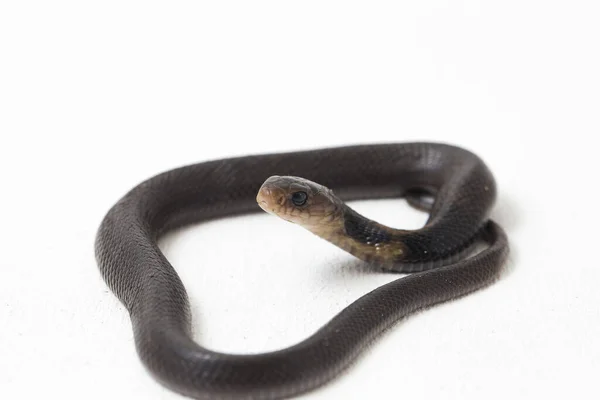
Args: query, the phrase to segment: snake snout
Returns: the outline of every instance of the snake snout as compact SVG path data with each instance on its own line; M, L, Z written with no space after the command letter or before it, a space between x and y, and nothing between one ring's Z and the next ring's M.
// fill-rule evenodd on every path
M264 210L271 213L278 209L285 204L286 199L285 195L282 190L272 187L268 185L263 185L260 189L257 195L256 200L259 206Z

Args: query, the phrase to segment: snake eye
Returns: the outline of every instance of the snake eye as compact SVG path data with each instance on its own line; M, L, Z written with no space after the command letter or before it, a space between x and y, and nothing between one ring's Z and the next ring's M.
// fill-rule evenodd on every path
M306 192L300 191L292 193L291 197L292 203L296 206L303 206L307 201L308 196Z

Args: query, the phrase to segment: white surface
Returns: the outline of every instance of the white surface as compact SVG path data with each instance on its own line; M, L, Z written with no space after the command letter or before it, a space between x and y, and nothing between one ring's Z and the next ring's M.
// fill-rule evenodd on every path
M471 149L487 160L499 183L500 196L494 215L510 235L512 250L508 271L493 287L407 318L374 344L347 374L304 398L517 399L544 398L598 398L597 376L600 371L600 266L598 261L597 168L600 98L598 2L515 1L351 2L252 2L2 2L0 8L0 160L2 217L0 271L0 399L180 399L153 381L136 358L128 315L99 277L93 253L94 232L107 209L132 186L155 173L185 164L227 156L368 142L424 140L448 141ZM260 214L193 226L164 239L162 246L184 280L192 301L197 339L210 348L235 352L259 352L288 346L310 334L343 307L393 276L359 272L346 266L351 257L305 231L267 215ZM361 212L397 227L417 227L426 217L398 200L355 204Z

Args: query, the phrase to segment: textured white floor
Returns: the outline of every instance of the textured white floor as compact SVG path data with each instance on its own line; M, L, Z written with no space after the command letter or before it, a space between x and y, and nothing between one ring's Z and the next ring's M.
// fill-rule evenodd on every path
M3 2L0 6L0 272L0 399L181 399L152 381L136 357L128 315L99 277L93 253L94 234L106 210L133 185L154 174L180 165L228 156L369 142L436 140L468 147L486 159L498 180L500 195L494 216L507 230L513 247L506 274L491 288L405 319L375 343L344 376L303 398L518 399L543 398L597 398L600 367L600 266L597 257L598 146L600 97L598 2L507 1L436 1L411 5L394 2L240 2L78 2ZM162 247L182 277L191 298L197 339L204 345L222 351L251 353L282 348L306 337L354 299L394 277L353 268L352 257L299 228L262 213L190 227L164 238ZM418 227L426 218L400 200L354 203L359 212L398 227Z

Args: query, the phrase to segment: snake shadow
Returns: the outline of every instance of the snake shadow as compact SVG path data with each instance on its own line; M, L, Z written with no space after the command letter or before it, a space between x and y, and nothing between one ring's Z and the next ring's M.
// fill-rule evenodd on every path
M509 247L509 251L508 258L501 274L500 279L507 279L516 272L519 257L520 247L518 241L510 238L514 238L519 229L519 224L526 220L525 213L511 197L504 195L500 195L494 208L491 214L491 218L495 221L505 230L508 237Z

